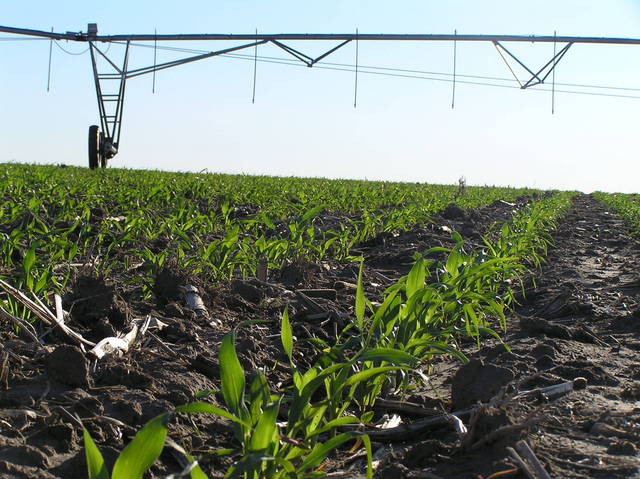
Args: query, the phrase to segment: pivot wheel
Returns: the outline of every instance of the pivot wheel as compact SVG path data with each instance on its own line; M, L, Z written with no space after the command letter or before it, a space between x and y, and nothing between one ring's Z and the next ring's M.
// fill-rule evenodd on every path
M104 133L100 131L99 138L100 136L99 149L99 158L100 156L99 166L102 168L106 168L107 166L108 159L107 154L105 150L105 142Z
M102 135L98 126L96 125L91 125L89 128L88 144L89 166L90 169L95 169L102 166L102 151L101 139Z

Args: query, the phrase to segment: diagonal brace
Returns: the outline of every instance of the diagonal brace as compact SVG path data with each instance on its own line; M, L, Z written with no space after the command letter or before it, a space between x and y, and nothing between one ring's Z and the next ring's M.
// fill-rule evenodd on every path
M216 51L181 59L146 67L125 71L127 78L131 78L161 70L212 57L222 55L244 49L257 46L268 42L268 40L260 40L258 41L249 43Z
M556 54L537 72L536 77L537 78L542 74L544 70L551 66L544 76L536 82L533 82L533 77L521 88L525 88L543 83L546 79L554 70L556 66L572 45L574 43L568 43Z
M119 77L123 74L123 70L118 67L113 61L106 56L106 54L101 51L95 44L95 42L89 42L92 51L94 50L102 56L112 67L117 73L109 74L110 75L114 75L118 77Z
M297 50L274 39L270 39L271 43L272 43L296 58L304 63L309 67L313 67L316 63L320 61L336 51L351 41L349 38L316 58L313 58Z
M509 55L512 58L522 67L529 73L533 76L531 77L539 79L536 74L530 69L521 61L498 41L494 41L493 43L499 51L503 51ZM503 59L507 62L506 58L503 55ZM521 86L521 88L526 88L526 86ZM513 69L512 72L513 74Z
M521 89L525 89L543 83L569 49L574 42L569 42L542 67L536 72L533 71L498 41L493 41L494 44L498 52L513 75L520 85ZM508 61L503 52L510 56L514 60L531 75L530 79L523 84L514 71ZM543 72L548 68L550 69L543 75Z

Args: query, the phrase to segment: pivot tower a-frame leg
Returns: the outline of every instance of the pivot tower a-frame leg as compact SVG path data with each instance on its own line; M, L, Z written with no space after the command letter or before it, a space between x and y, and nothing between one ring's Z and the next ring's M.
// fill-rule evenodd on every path
M93 41L89 41L89 46L101 124L100 127L93 125L89 127L89 166L93 169L100 167L105 168L109 160L117 154L121 130L129 51L129 41L126 45L122 69L112 62ZM98 57L105 60L112 71L100 73L98 66Z

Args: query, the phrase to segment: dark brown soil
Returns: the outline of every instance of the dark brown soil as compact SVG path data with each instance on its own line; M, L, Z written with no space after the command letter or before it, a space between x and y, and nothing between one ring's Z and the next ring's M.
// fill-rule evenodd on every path
M640 248L622 224L589 196L581 195L555 234L556 245L519 308L509 319L509 331L503 335L511 351L490 340L478 351L471 343L465 352L473 360L465 365L444 359L435 364L430 385L397 402L377 407L379 415L399 413L406 426L437 409L448 412L471 407L475 411L459 414L469 432L461 439L450 424L415 433L389 435L390 439L373 437L378 478L485 478L514 466L505 448L525 438L553 478L640 478L637 444L640 438L640 305ZM207 287L175 264L158 272L152 300L137 302L122 276L103 278L91 272L79 273L62 306L71 313L68 324L94 342L130 328L134 320L150 315L167 325L127 353L95 360L58 332L49 333L42 348L7 331L1 332L0 359L0 477L86 478L81 430L75 416L82 420L110 464L141 426L158 414L194 400L199 391L219 389L217 350L223 335L243 321L257 320L237 330L237 348L246 371L264 367L272 384L288 379L288 369L278 334L282 310L288 305L297 342L294 361L304 370L313 353L301 340L312 337L330 340L352 316L358 265L328 261L317 265L299 261L269 275L269 282L248 280ZM507 220L527 199L515 204L499 202L478 211L461 212L452 207L432 223L401 234L384 234L355 249L366 257L365 286L368 298L376 299L388 285L409 270L414 254L435 246L451 245L449 229L461 232L470 244L479 243L495 221ZM227 420L204 416L193 419L175 418L169 435L186 448L200 453L229 445L234 439ZM335 477L363 477L363 458L343 451L324 468ZM587 387L547 399L531 390L576 379L586 377ZM148 477L162 477L181 470L180 456L167 447ZM196 285L208 312L190 310L178 286ZM202 467L210 477L222 477L230 459L203 455Z
M615 218L590 196L577 196L573 208L554 234L555 247L549 254L547 264L536 275L536 287L532 288L510 319L509 331L503 336L511 351L490 342L470 355L474 359L457 370L438 393L445 403L451 398L451 411L481 403L486 404L466 423L469 431L463 440L458 439L451 426L429 432L422 442L393 444L378 477L486 478L500 471L507 471L515 465L505 448L525 438L552 478L639 478L640 472L637 444L640 440L640 402L637 395L640 364L638 353L640 349L640 244L633 238L621 220ZM527 392L579 378L586 378L587 387L549 398ZM426 451L416 463L416 450L424 443ZM434 437L438 442L437 454L433 452ZM527 477L521 474L507 477Z

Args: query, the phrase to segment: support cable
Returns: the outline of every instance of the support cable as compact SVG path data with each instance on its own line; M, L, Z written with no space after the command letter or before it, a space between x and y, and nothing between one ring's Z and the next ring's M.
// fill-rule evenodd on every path
M455 103L455 99L456 77L456 65L457 47L457 43L456 39L454 39L453 46L453 72L452 95L452 99L451 108L454 109ZM454 30L454 35L457 35L457 30Z
M77 56L82 55L88 52L90 47L88 47L84 50L80 52L72 52L67 50L60 45L59 41L55 40L54 41L54 42L59 49L65 53L69 55L72 55Z
M358 66L359 46L358 33L358 29L356 29L356 39L355 44L356 42L355 55L355 72L354 95L354 108L358 107L357 106L357 102L358 82Z
M157 54L157 29L154 29L154 33L155 37L154 42L154 67L153 71L152 90L152 94L155 94L156 76Z
M440 82L453 82L448 78L440 78L418 75L413 75L383 72L384 71L371 71L363 70L360 66L359 73L389 77L402 78L433 81ZM595 96L636 99L640 99L640 95L632 95L592 92L572 90L560 90L556 89L556 92L561 93ZM511 85L458 79L457 83L461 84L492 87L521 90L521 87ZM304 65L297 62L291 62L286 60L275 60L261 59L260 62L267 63L278 64L287 66L304 67ZM320 69L345 72L355 72L354 66L348 67L334 67L321 65L313 67ZM543 88L536 88L531 91L540 91L547 92L551 89ZM232 58L248 60L253 58L248 58L236 55ZM224 55L230 58L231 55Z
M556 57L556 43L554 40L553 46L554 55L553 57L554 61L552 69L552 106L551 111L553 115L555 111L555 79ZM554 31L554 39L556 38L556 31Z
M52 60L53 39L50 40L49 51L48 69L47 82L47 92L51 91L50 90L51 71L52 61ZM51 30L53 34L54 29L53 26Z
M256 103L255 102L256 92L257 68L257 50L258 44L256 43L254 47L254 62L253 77L252 98L252 104ZM256 37L258 32L257 27L256 29Z

